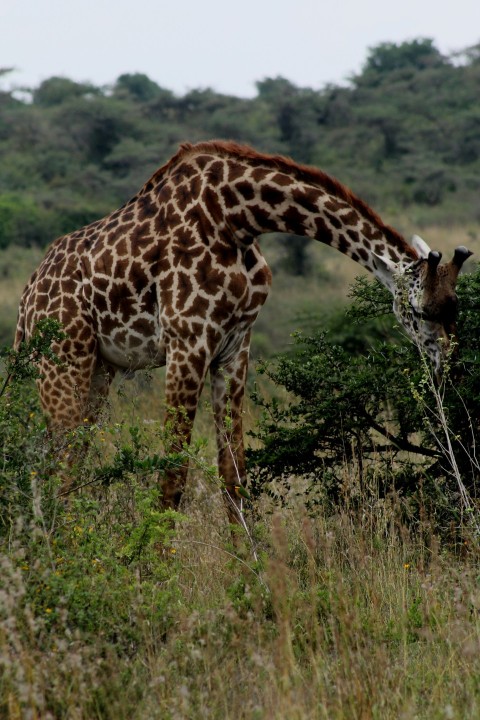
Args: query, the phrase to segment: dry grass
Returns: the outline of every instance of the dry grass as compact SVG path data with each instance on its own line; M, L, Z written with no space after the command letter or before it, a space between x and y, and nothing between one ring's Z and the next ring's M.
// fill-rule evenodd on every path
M130 620L120 597L109 607L118 613L118 644L100 632L97 638L71 624L66 604L45 634L45 608L32 609L29 586L32 580L20 542L12 545L2 559L0 662L3 672L1 713L6 718L144 719L245 719L444 718L478 717L480 709L480 641L478 571L477 557L467 549L461 558L440 547L427 528L414 538L399 524L394 502L381 505L360 516L306 517L300 508L269 514L259 507L255 533L262 556L261 568L253 565L247 546L237 558L230 547L219 496L210 492L191 499L173 545L176 551L164 574L163 585L176 586L168 610L171 622L160 633L154 607L141 606L130 596ZM135 646L122 648L123 623L135 622ZM120 529L110 525L111 542L115 544ZM109 522L106 501L98 522Z
M44 253L37 248L24 248L11 246L5 250L0 251L0 305L1 309L0 322L0 346L11 342L13 337L19 301L24 288L32 272L38 265Z

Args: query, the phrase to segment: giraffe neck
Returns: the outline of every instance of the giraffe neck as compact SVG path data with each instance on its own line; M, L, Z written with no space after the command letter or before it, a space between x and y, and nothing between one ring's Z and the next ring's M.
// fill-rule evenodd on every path
M351 258L383 280L377 271L378 257L401 268L418 259L418 254L398 232L383 223L370 207L337 181L318 170L300 165L281 157L262 155L249 148L230 143L215 142L183 147L189 156L190 173L192 164L203 178L203 199L206 212L217 224L221 224L228 235L241 246L248 246L260 233L277 232L306 236L330 245Z

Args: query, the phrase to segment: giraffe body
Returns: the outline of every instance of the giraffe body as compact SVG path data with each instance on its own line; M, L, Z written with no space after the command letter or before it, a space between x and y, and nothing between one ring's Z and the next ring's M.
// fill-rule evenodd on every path
M369 269L391 290L399 319L439 367L455 325L455 285L459 269L469 253L460 247L451 263L438 267L437 256L419 239L411 246L344 186L323 173L281 157L262 155L249 148L219 141L182 146L177 154L153 175L136 196L112 214L54 242L24 291L20 306L15 345L31 335L39 319L57 317L69 337L54 348L64 365L60 366L41 360L40 396L54 432L94 420L116 372L166 365L166 406L187 411L178 416L176 430L179 442L188 440L206 375L210 370L220 469L229 494L231 519L235 519L237 501L234 488L244 482L245 472L241 415L248 360L250 330L268 294L272 276L255 238L262 233L274 231L309 236L331 245ZM167 506L177 506L185 481L184 471L166 480L162 493ZM397 276L407 278L407 310L398 289ZM225 422L227 407L231 416L228 434Z

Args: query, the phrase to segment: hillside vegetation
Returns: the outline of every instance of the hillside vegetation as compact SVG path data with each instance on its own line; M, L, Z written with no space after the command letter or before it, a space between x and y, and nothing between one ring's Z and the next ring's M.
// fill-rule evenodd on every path
M246 99L219 94L210 89L192 90L180 98L141 74L122 75L108 88L76 83L66 78L52 77L27 93L0 92L0 248L11 244L42 244L109 211L126 201L175 150L180 142L223 137L255 145L258 150L291 155L296 161L315 165L336 176L377 209L390 213L401 211L404 218L414 217L417 223L433 222L466 223L478 221L478 201L480 169L480 49L473 48L456 57L444 57L429 39L422 39L397 45L383 44L371 50L359 75L353 77L348 87L328 86L319 90L297 87L282 77L259 80L256 98Z
M7 720L210 720L381 720L480 717L480 630L478 446L480 387L480 274L471 260L458 285L460 346L448 360L445 381L435 384L429 366L399 332L390 313L390 300L377 284L358 279L347 302L346 291L360 267L335 251L295 237L270 236L261 239L275 276L272 295L254 328L253 359L284 353L252 370L244 419L250 443L247 531L228 528L215 464L214 431L208 399L200 409L192 445L173 455L164 451L172 442L163 426L162 373L139 373L134 381L118 380L100 422L67 432L54 453L35 389L33 360L46 353L60 329L48 321L20 352L0 351L0 715ZM121 206L182 143L222 136L316 165L338 177L406 235L424 230L429 244L447 253L461 243L480 254L480 107L480 45L453 57L442 56L428 38L371 48L361 73L345 87L299 88L281 77L259 80L256 98L243 99L200 88L179 97L140 74L123 75L108 89L55 77L28 91L0 93L0 346L11 342L20 291L50 240ZM160 510L158 477L174 463L190 461L190 479L181 515ZM67 497L60 492L66 471L74 485ZM76 451L77 461L70 468L66 458Z

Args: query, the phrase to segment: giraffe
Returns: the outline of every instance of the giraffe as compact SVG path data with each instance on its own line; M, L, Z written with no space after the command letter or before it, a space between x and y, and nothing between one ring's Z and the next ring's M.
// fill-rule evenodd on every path
M63 364L41 359L38 386L43 407L53 434L95 421L115 373L166 365L165 400L167 407L183 411L175 414L174 431L178 443L189 442L198 401L209 372L218 451L218 470L225 484L229 520L238 522L241 499L238 492L246 478L242 424L242 410L248 362L251 328L269 292L271 273L256 240L260 234L274 231L306 236L332 246L374 274L392 292L394 311L407 333L429 357L438 372L455 332L456 301L455 288L460 267L471 254L465 247L457 248L451 261L440 266L441 256L416 235L410 244L346 187L322 171L280 156L262 154L249 147L223 140L181 145L177 153L153 175L130 201L104 218L54 241L24 290L20 304L15 346L31 336L38 321L49 316L59 320L68 336L53 347ZM163 506L177 508L185 486L187 467L162 480Z

